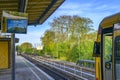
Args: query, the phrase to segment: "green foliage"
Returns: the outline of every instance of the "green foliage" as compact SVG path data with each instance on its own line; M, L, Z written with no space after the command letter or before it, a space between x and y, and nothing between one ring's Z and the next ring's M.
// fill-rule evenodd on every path
M25 42L26 43L22 43L20 47L22 52L24 53L31 54L33 52L32 45L31 43Z
M16 51L19 53L22 51L20 46L18 45L16 45Z
M54 19L53 22L50 23L51 29L46 31L44 35L41 39L43 46L44 44L43 53L47 55L51 55L58 59L59 59L75 62L79 59L93 59L92 54L93 48L93 44L96 38L96 32L94 32L92 28L92 23L94 22L88 18L76 16L61 16L59 17Z

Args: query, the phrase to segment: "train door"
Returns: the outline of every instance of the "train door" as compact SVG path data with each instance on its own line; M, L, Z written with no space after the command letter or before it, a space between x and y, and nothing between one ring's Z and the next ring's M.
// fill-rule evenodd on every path
M104 29L102 30L101 41L101 54L102 52L101 57L101 68L102 72L101 70L102 74L101 72L102 78L102 80L112 80L112 65L111 67L112 63L112 53L113 49L112 51L113 47L113 36L112 38L113 34L112 31L113 33L113 28L112 27L110 28Z
M120 80L120 23L116 23L115 25L114 23L114 49L113 62L114 60L113 67L114 67L113 72L113 80Z

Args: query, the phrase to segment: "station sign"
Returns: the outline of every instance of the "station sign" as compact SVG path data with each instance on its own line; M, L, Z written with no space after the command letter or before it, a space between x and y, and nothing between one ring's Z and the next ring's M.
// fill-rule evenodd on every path
M28 17L28 14L26 13L17 12L9 11L3 11L2 18L1 27L2 29L0 30L4 33L19 33L22 34L20 33L25 34L27 33Z

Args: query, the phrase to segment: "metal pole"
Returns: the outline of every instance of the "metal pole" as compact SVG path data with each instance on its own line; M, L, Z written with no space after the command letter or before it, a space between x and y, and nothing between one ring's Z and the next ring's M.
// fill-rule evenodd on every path
M12 60L12 80L15 80L15 34L13 32L11 35L11 48Z

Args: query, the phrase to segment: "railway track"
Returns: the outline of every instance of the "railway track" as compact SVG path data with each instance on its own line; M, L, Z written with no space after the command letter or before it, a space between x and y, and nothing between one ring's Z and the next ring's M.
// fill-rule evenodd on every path
M57 71L53 68L47 66L43 64L42 64L39 62L27 56L23 55L22 56L27 59L34 64L39 68L41 69L52 77L56 80L78 80L69 76L65 76L67 75L60 73L62 72Z
M51 76L56 80L95 80L94 75L94 71L89 69L82 68L82 70L80 70L82 71L76 70L80 68L78 66L68 65L70 64L65 64L61 62L57 61L53 61L46 59L44 59L39 57L27 55L23 55L23 54L21 55L30 61L41 69L45 72Z

